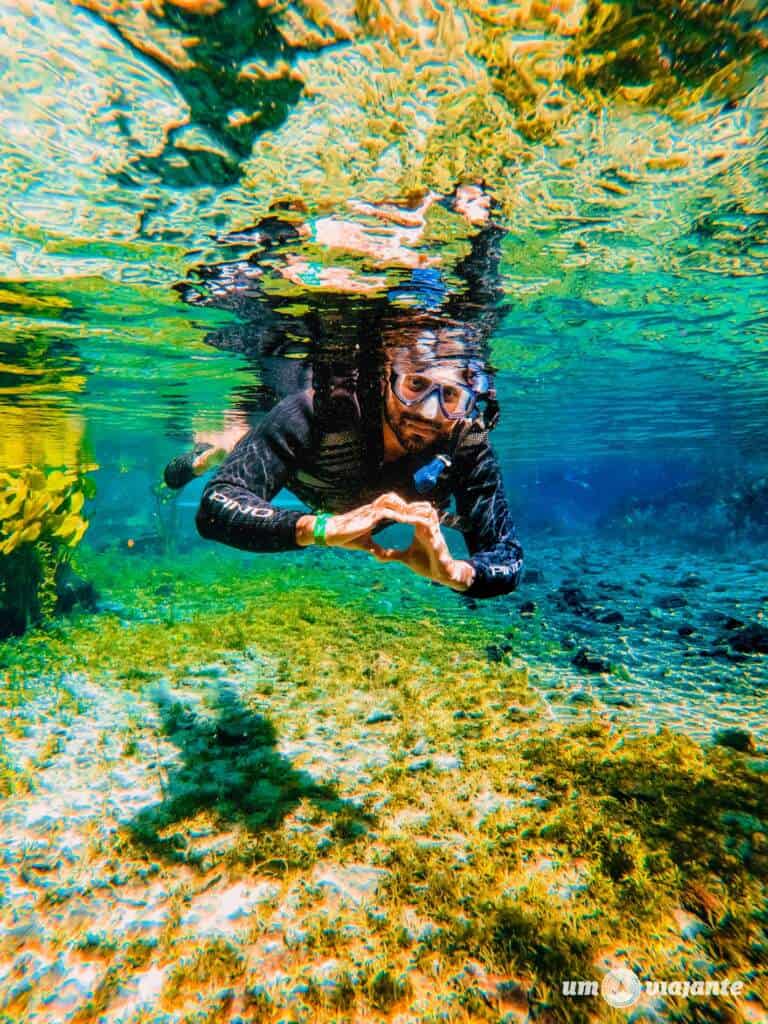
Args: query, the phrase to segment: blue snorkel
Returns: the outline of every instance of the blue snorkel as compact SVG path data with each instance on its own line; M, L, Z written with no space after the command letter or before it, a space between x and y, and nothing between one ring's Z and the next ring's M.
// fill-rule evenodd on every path
M416 491L420 494L426 494L433 490L443 472L451 466L451 460L445 455L437 455L436 457L416 471L413 475L413 481Z

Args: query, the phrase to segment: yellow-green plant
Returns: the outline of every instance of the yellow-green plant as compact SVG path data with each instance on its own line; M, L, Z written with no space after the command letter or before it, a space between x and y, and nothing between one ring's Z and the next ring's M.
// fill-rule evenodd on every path
M28 466L12 472L0 472L0 636L21 632L33 622L49 617L55 608L57 582L75 547L81 540L88 525L81 512L91 483L76 471L58 469L46 472L39 468Z

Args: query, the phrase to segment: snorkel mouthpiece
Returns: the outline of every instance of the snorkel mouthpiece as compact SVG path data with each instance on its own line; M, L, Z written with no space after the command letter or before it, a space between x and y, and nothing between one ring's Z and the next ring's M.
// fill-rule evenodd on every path
M433 490L441 475L451 464L450 459L446 456L442 455L438 455L414 473L413 480L416 491L420 494L425 494Z

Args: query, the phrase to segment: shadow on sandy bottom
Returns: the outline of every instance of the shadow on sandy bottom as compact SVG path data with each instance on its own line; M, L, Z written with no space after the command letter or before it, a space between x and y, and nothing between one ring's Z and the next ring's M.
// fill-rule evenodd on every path
M233 685L218 681L208 715L161 689L152 694L160 712L163 732L180 751L182 762L169 769L162 802L142 810L126 826L135 842L172 861L194 862L198 857L186 848L187 838L181 825L205 811L222 831L238 824L250 836L275 828L306 798L317 807L318 817L333 820L332 835L338 840L352 839L365 831L370 818L358 805L340 797L334 785L317 782L308 772L296 769L287 758L278 752L276 728L267 718L245 707ZM176 833L164 835L175 823L181 827Z

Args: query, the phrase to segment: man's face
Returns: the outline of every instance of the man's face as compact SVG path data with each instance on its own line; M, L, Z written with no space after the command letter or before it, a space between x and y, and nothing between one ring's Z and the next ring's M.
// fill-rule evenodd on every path
M387 380L385 394L385 408L387 421L402 446L407 452L416 453L448 438L455 427L457 420L445 415L436 391L429 393L435 383L444 386L444 396L450 404L458 394L458 389L467 389L466 372L464 367L447 362L437 362L426 365L422 362L399 361L391 368L400 380L407 379L414 383L408 394L412 404L406 404L397 396L398 382L394 389L391 382ZM423 391L424 399L418 400L419 390Z

